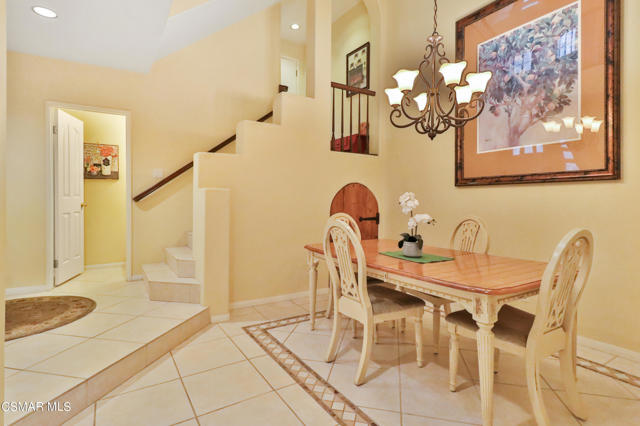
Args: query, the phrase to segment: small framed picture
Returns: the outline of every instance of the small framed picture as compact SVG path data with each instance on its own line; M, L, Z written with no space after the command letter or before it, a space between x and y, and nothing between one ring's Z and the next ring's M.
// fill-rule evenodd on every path
M370 43L367 42L346 55L346 81L348 86L350 86L362 89L368 89L370 84L369 78L370 62ZM347 93L347 96L351 96L355 93Z

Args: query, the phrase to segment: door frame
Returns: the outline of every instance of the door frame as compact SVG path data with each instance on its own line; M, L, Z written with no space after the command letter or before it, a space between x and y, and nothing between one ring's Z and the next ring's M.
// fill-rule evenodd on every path
M296 65L296 86L295 91L297 95L299 95L300 81L300 60L297 59L286 55L280 55L281 60L282 58L289 60L294 61ZM280 81L282 82L282 74L280 77Z
M120 110L52 101L45 102L46 136L46 226L45 230L46 252L45 256L46 268L46 288L54 288L54 250L55 238L54 234L55 224L54 198L55 194L54 184L55 180L54 171L54 143L53 126L55 122L55 110L60 109L68 109L124 116L126 121L126 139L125 144L126 160L124 165L126 172L126 180L125 184L126 190L126 255L125 264L127 280L132 281L132 218L132 172L131 137L131 112L126 110Z

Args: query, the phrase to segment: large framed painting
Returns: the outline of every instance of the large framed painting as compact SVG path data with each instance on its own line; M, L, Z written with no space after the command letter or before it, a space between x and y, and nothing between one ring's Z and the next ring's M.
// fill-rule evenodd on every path
M497 0L457 22L457 60L467 60L469 70L494 73L485 93L485 108L479 117L456 132L456 186L496 184L614 179L620 178L619 121L619 56L620 0Z
M369 89L370 81L369 82L370 60L370 43L367 42L346 55L346 77L347 85L353 87L364 89ZM354 93L348 91L347 96L352 96Z
M108 179L119 180L119 146L113 145L90 143L84 143L84 179Z

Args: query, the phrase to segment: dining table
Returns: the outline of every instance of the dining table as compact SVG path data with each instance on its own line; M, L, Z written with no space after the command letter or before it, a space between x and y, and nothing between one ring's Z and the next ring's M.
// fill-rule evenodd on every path
M483 426L493 425L494 345L493 327L498 318L498 312L503 305L534 296L538 293L546 262L535 261L480 253L458 251L453 249L424 246L423 253L452 258L452 260L429 263L419 263L383 254L398 250L397 240L375 239L361 241L366 260L367 276L381 280L400 289L414 290L443 298L458 303L471 314L478 327L476 334ZM316 299L319 262L326 258L322 243L306 244L309 284L309 296L311 329L315 328L316 308ZM351 260L356 263L355 252Z

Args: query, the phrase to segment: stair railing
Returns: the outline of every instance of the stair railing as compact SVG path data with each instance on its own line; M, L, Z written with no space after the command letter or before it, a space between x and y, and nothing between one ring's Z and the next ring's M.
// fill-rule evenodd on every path
M370 133L369 116L369 99L375 96L376 92L366 89L358 88L335 82L331 82L332 92L332 127L331 150L337 151L369 154L369 137ZM336 110L336 91L339 91L339 100L340 104L339 111ZM346 119L349 127L347 135L345 137L345 114L347 115ZM357 113L354 113L354 98L357 98ZM345 111L345 96L346 94L348 105L348 111ZM356 131L354 134L354 119L357 119ZM340 123L339 134L336 128L338 120ZM362 121L362 115L365 115L367 121ZM365 101L363 106L363 96ZM337 114L339 118L336 119Z

